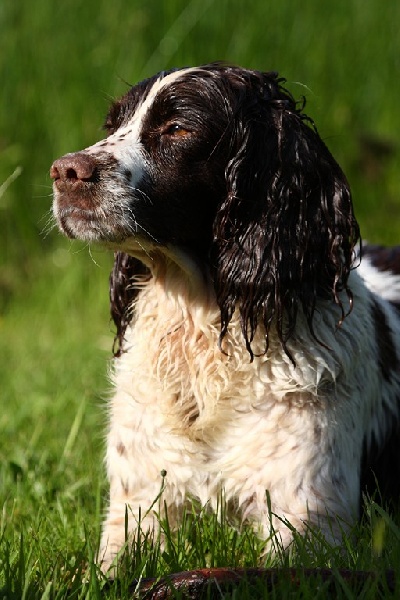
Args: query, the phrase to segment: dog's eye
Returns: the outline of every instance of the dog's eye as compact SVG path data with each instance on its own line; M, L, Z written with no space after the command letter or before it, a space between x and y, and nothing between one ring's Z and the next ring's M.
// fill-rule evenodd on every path
M179 123L169 123L162 132L163 135L167 135L171 137L183 137L189 134L189 131Z

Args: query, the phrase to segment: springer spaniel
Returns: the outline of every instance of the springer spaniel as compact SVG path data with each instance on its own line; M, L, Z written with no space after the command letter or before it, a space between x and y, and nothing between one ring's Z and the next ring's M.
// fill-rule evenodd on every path
M125 542L125 513L128 506L128 533L133 537L141 514L142 531L157 528L154 503L163 486L161 506L167 506L170 523L178 522L182 510L192 497L216 510L222 492L230 510L252 524L270 549L276 536L285 548L291 543L293 527L300 532L316 525L331 542L340 543L342 534L358 515L361 485L378 477L382 492L399 493L399 468L400 323L396 303L400 298L399 256L396 251L368 246L359 269L359 233L347 180L314 127L276 73L263 73L218 63L160 73L132 87L110 110L105 123L107 137L94 145L56 160L50 170L54 183L54 213L60 229L71 238L102 243L117 251L111 279L111 308L117 331L106 461L110 487L109 509L104 524L99 558L106 572L114 563Z

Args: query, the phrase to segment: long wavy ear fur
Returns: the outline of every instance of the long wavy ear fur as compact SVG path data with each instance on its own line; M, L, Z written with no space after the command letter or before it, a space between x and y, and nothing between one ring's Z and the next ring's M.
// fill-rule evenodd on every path
M247 84L241 93L234 111L234 132L231 144L232 157L226 170L228 193L218 212L214 224L213 256L215 289L221 312L221 341L227 332L229 323L235 310L239 310L243 335L249 352L253 357L252 344L258 324L263 323L266 332L265 351L268 347L268 333L273 325L289 357L286 343L294 332L299 305L303 310L312 333L312 321L318 297L331 298L341 307L343 319L345 314L338 294L344 289L347 293L351 304L351 294L347 282L351 266L353 248L359 237L359 229L353 213L350 190L344 174L319 136L311 120L301 112L304 106L298 107L292 96L282 87L283 80L273 73L266 74L249 72Z
M132 318L134 308L134 301L139 289L135 282L139 279L143 280L150 276L148 269L137 259L122 252L117 252L115 255L114 265L110 275L110 308L111 316L117 329L114 341L113 352L115 356L120 356L122 352L124 337L126 329Z

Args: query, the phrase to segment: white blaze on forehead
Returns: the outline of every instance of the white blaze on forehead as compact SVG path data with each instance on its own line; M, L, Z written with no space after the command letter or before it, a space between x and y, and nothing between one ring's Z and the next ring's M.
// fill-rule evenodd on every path
M131 185L137 184L142 177L145 167L145 162L140 141L140 134L145 116L152 105L158 93L165 87L186 73L198 70L198 67L181 69L171 73L155 81L149 92L142 102L136 108L134 113L129 121L108 137L85 149L84 152L91 154L104 153L111 154L119 163L123 170L127 170L131 172Z
M198 70L197 66L192 68L185 68L171 73L157 80L153 85L145 99L137 108L132 118L122 130L118 130L117 134L126 129L131 130L140 131L142 122L149 109L150 109L157 95L162 89L170 84L184 74Z

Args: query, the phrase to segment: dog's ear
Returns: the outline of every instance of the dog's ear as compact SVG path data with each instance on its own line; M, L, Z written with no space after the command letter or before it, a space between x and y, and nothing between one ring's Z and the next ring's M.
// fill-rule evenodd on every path
M110 308L111 316L116 326L116 332L113 350L114 356L120 356L123 350L123 344L126 329L132 319L134 310L134 301L139 290L138 281L142 281L149 277L149 271L139 260L122 252L117 252L115 256L113 268L110 275Z
M266 350L268 346L268 332L273 324L286 351L286 343L294 331L298 309L302 308L312 333L312 320L318 297L332 298L345 314L339 295L343 289L351 297L347 284L354 246L359 237L359 229L354 216L349 186L342 171L319 136L312 122L283 87L276 74L254 74L241 94L234 116L234 133L231 143L232 155L226 171L227 195L219 210L214 223L213 262L215 269L214 278L217 298L221 311L221 340L226 333L234 311L239 309L242 330L248 351L252 354L251 346L257 326L262 321L266 332Z

